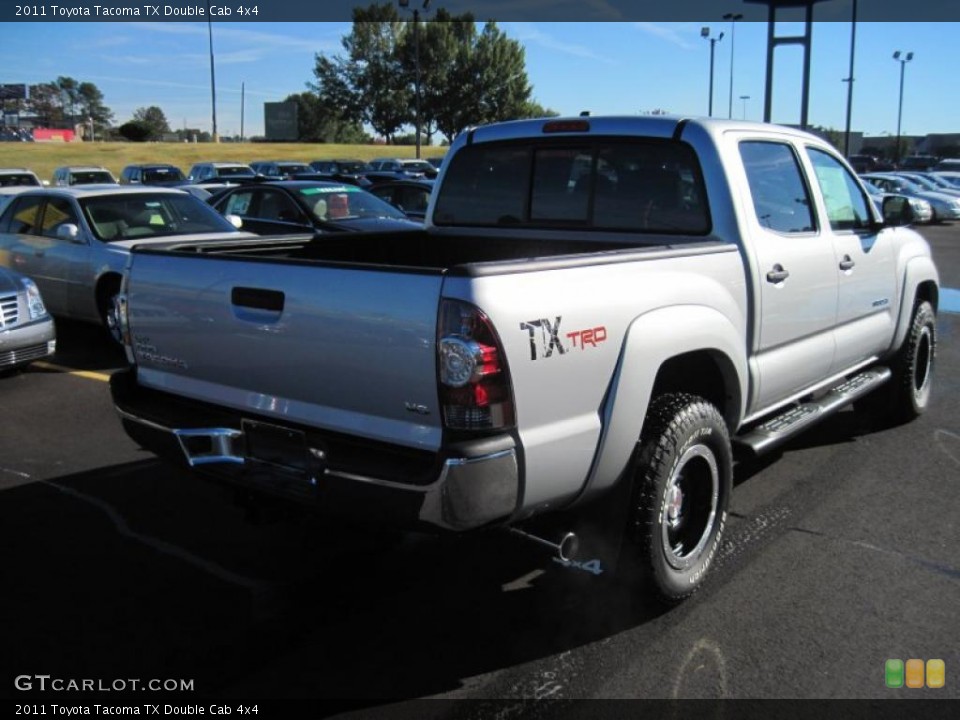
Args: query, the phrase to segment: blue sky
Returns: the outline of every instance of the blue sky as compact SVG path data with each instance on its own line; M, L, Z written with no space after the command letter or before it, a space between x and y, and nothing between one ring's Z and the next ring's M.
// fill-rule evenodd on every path
M726 117L729 109L731 52L734 48L733 117L762 120L767 30L766 22L738 22L732 36L730 21L715 20L702 22L530 23L503 22L500 27L525 46L527 69L537 102L568 115L589 109L593 114L631 114L659 109L679 114L707 115L710 43L699 36L703 25L710 25L713 35L726 34L715 47L714 116ZM49 82L62 75L96 83L119 124L129 119L136 108L159 105L173 127L212 127L207 23L86 22L82 23L4 23L0 48L0 83ZM960 23L858 23L852 129L869 135L896 134L900 64L891 58L895 50L914 52L915 58L906 65L902 134L960 132L960 93L957 88L957 63ZM340 37L350 29L350 23L213 23L218 128L224 136L240 133L241 85L245 84L245 135L263 133L263 102L279 101L290 93L301 92L313 78L314 53L340 53ZM850 22L818 22L814 23L809 123L844 130L851 32ZM797 124L800 120L801 48L785 45L776 51L772 121ZM779 22L777 36L802 34L802 22Z

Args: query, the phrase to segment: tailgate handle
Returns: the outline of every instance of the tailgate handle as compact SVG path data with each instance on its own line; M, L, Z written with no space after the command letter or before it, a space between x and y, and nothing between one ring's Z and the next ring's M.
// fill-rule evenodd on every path
M232 305L256 309L278 312L282 312L284 308L285 296L283 292L267 289L247 287L233 287L231 296Z

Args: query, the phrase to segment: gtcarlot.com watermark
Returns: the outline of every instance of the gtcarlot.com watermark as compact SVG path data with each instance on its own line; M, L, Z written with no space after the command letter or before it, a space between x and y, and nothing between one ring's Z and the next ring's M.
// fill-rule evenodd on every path
M194 679L154 679L126 678L103 679L79 678L65 678L48 675L18 675L14 680L14 686L18 691L29 692L139 692L143 691L154 692L193 692L194 688Z

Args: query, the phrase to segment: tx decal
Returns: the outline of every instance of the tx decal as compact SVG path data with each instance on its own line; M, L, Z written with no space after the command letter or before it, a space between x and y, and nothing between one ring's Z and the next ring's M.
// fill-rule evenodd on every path
M558 315L553 322L546 318L520 323L520 329L528 332L530 347L530 359L534 360L551 357L556 349L561 356L569 350L561 340L560 329L562 317ZM607 331L604 325L592 328L568 332L563 335L569 342L571 348L585 349L589 346L595 348L607 339Z

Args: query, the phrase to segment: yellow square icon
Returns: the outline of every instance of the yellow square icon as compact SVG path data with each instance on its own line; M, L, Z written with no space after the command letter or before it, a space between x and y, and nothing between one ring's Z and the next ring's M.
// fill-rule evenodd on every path
M920 659L908 659L905 665L905 685L909 688L920 688L924 687L924 661Z
M932 659L927 661L926 668L926 683L928 688L942 688L945 684L945 664L943 660L939 659Z

